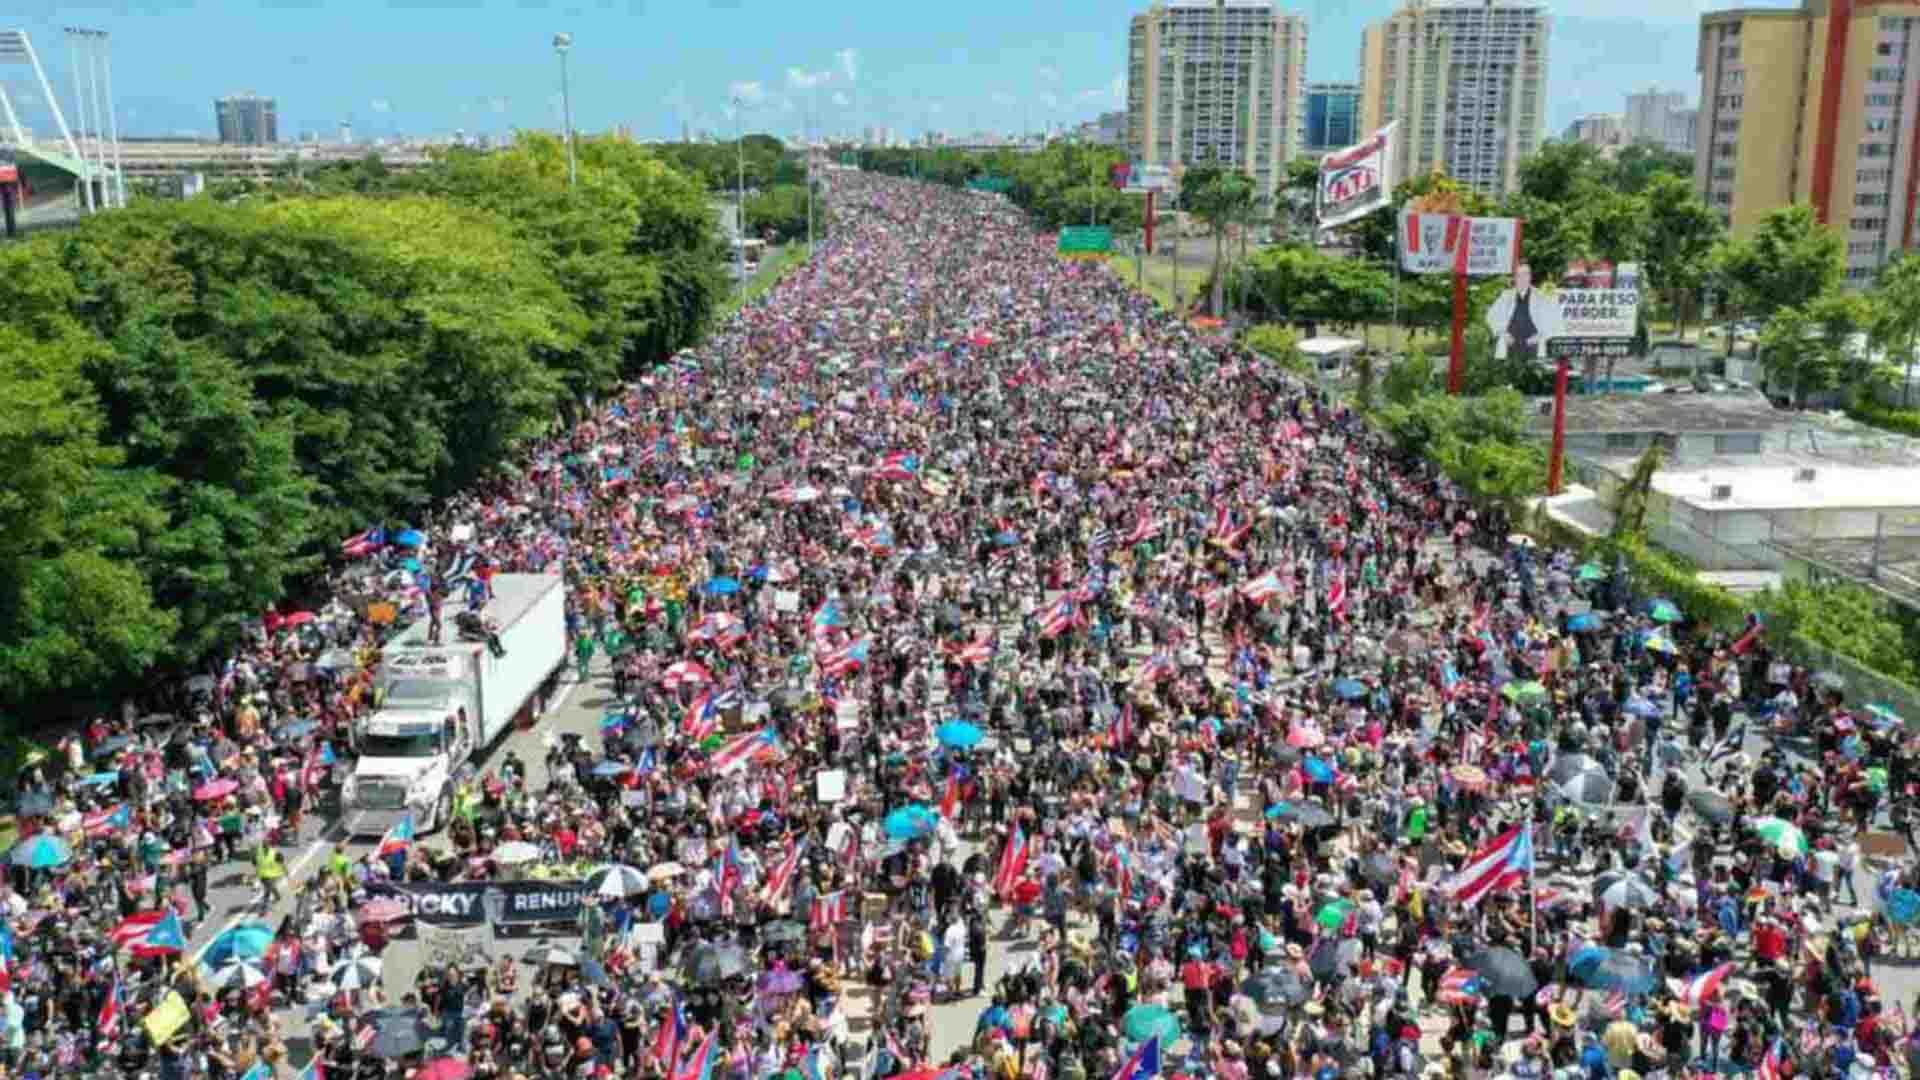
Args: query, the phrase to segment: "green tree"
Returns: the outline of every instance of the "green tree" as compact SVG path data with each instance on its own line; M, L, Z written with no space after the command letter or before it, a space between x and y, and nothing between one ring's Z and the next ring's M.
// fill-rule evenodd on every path
M1904 251L1881 268L1872 297L1871 339L1874 346L1902 370L1900 403L1902 408L1911 408L1911 388L1914 365L1920 354L1920 257Z
M1646 276L1652 288L1665 294L1675 316L1681 337L1685 337L1688 316L1709 270L1713 253L1723 230L1718 216L1694 193L1690 178L1662 172L1651 177L1644 192L1647 217L1645 260Z
M1582 142L1555 141L1546 143L1534 154L1521 161L1519 167L1519 193L1533 199L1564 206L1572 206L1592 189L1601 184L1605 173L1605 164L1594 146Z
M1735 307L1751 315L1766 318L1782 308L1798 307L1839 286L1844 276L1844 244L1838 232L1819 223L1810 206L1796 205L1769 212L1750 236L1723 240L1713 259L1715 272L1728 288Z
M1302 336L1292 328L1270 324L1254 326L1247 334L1245 340L1247 347L1256 353L1266 357L1286 370L1311 378L1314 373L1312 362L1297 349Z
M746 219L748 230L772 241L783 243L807 239L809 227L809 200L805 184L785 184L762 189L746 201Z
M1227 172L1219 175L1198 190L1190 207L1193 213L1209 226L1214 241L1211 310L1216 315L1224 314L1225 260L1225 238L1230 225L1246 225L1257 209L1252 179L1241 173Z
M1838 372L1832 363L1833 355L1820 338L1820 326L1806 305L1778 308L1764 327L1759 337L1760 361L1771 389L1789 396L1795 408L1802 408L1811 394L1831 389L1838 385Z
M159 528L159 516L120 475L120 452L100 442L99 408L81 368L106 351L102 342L65 313L79 302L75 285L39 243L0 248L0 281L6 282L9 319L0 323L0 700L19 708L53 709L130 678L162 656L177 625L173 614L158 608L132 555L140 537Z
M1533 195L1521 193L1511 197L1500 207L1503 215L1524 221L1522 242L1524 257L1533 272L1536 281L1547 282L1559 279L1573 260L1583 258L1591 247L1590 219L1576 208Z
M1657 143L1647 140L1641 140L1619 150L1605 171L1605 183L1610 189L1631 195L1646 194L1661 180L1678 179L1691 191L1694 163L1692 154L1669 150Z

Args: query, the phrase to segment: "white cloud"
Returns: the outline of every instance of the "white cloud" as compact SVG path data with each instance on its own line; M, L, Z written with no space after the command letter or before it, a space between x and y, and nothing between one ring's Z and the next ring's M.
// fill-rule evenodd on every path
M859 55L856 49L850 47L838 51L835 55L838 63L841 74L849 84L858 82L859 66Z
M1108 92L1112 100L1116 103L1124 103L1126 98L1126 85L1125 76L1114 76L1108 87Z
M760 81L736 81L729 84L728 93L730 100L737 100L744 105L750 106L760 104L765 98L765 87Z
M1046 82L1056 84L1060 82L1062 77L1060 71L1052 65L1041 65L1037 73L1039 78Z
M850 106L852 102L851 96L843 91L836 91L832 96L831 100L834 105L842 108Z
M372 111L383 114L391 112L392 108L391 102L383 98L375 98L369 103Z
M1001 107L1010 107L1017 104L1017 98L1010 93L1003 91L997 91L991 94L990 99L994 105Z
M832 75L831 71L810 71L801 67L790 67L787 71L787 81L790 88L797 90L810 90L830 80Z

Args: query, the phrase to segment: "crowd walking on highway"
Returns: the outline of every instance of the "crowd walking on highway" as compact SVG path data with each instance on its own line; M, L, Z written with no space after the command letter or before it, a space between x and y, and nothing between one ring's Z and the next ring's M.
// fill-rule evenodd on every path
M1165 313L1098 263L1061 261L1002 199L844 172L832 184L833 231L804 265L713 333L425 521L353 537L332 603L264 618L222 670L53 746L21 777L20 832L0 906L0 1076L292 1077L1033 1080L1164 1077L1641 1080L1711 1072L1783 1077L1911 1072L1920 1033L1886 979L1920 910L1906 807L1919 777L1906 721L1777 654L1763 624L1717 632L1608 567L1536 545L1423 461L1403 459L1359 414L1220 336ZM397 830L363 853L323 830L387 641L399 624L483 610L496 574L564 576L574 677L607 701L597 736L553 740L538 769L510 754L468 770L441 836ZM397 986L381 966L436 931L415 898L446 886L577 883L557 937L500 937ZM254 920L209 905L209 883L239 872L260 886ZM316 835L329 846L303 872L287 853Z

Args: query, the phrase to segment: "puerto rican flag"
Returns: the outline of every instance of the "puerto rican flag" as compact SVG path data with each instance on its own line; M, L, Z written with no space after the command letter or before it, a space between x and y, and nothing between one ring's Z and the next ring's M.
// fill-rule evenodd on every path
M662 683L669 688L684 686L706 685L714 681L710 671L697 661L683 660L670 665L663 674Z
M1161 1070L1161 1059L1160 1036L1156 1035L1142 1044L1120 1067L1113 1076L1112 1080L1146 1080L1159 1074Z
M830 678L838 678L848 675L866 665L871 649L871 639L863 638L842 648L825 654L820 660L820 669L822 676Z
M790 840L785 856L774 868L762 890L761 901L767 905L777 907L785 903L787 895L800 864L805 845Z
M696 1049L682 1062L677 1065L670 1074L671 1080L712 1080L715 1032L709 1032Z
M387 543L384 528L376 526L346 539L341 545L342 554L350 558L359 558L385 547Z
M109 1039L116 1037L119 1032L121 1018L124 1008L122 985L116 976L97 1019L98 1034Z
M846 620L837 603L831 599L826 599L811 615L809 621L810 630L817 638L829 630L846 626Z
M1501 834L1474 854L1463 868L1445 886L1455 901L1470 907L1490 893L1520 881L1533 868L1534 852L1530 826L1518 825Z
M815 897L809 915L809 927L815 931L827 930L845 920L847 916L847 899L844 891L836 891L829 894Z
M716 750L709 761L709 766L715 775L724 776L745 767L748 762L760 754L777 750L778 744L777 736L771 727L740 736Z
M1242 596L1256 604L1263 604L1268 600L1284 591L1282 582L1275 571L1269 571L1264 574L1243 584L1240 589Z
M676 996L672 1006L663 1018L654 1043L654 1053L663 1070L671 1075L677 1065L678 1053L687 1036L688 1022L683 1001Z
M987 665L994 657L995 647L990 635L984 633L974 641L962 643L952 642L945 644L945 650L951 659L960 664L978 667Z
M130 807L124 804L86 814L82 821L83 830L89 835L98 835L117 830L126 829L131 825Z
M920 458L914 454L903 450L888 455L875 471L875 475L882 479L903 481L915 479L920 470Z
M1438 998L1441 1003L1452 1006L1471 1004L1477 1000L1482 988L1481 977L1475 972L1465 967L1453 967L1443 974L1438 991Z
M1074 601L1070 595L1061 597L1042 614L1040 621L1040 633L1043 638L1054 638L1075 627L1078 621L1078 610Z
M1724 963L1703 973L1694 976L1679 984L1676 994L1691 1005L1697 1006L1713 997L1732 972L1734 965L1730 963Z
M383 856L406 851L414 843L416 836L416 828L413 814L409 811L383 836L379 846L379 854Z
M707 738L718 726L718 710L715 706L715 697L713 689L709 686L690 704L683 722L683 730L689 739L697 743Z
M1337 619L1344 621L1347 615L1348 605L1347 600L1348 595L1346 575L1344 567L1339 567L1334 570L1328 586L1326 604L1328 612Z
M1003 898L1011 892L1013 886L1019 879L1025 868L1031 853L1030 844L1023 829L1016 823L1003 851L993 882L994 891Z

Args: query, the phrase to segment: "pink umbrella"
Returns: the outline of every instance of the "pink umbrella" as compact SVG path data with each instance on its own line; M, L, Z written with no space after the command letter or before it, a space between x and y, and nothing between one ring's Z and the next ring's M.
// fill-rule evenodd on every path
M1318 747L1325 741L1321 732L1314 728L1309 727L1295 726L1290 729L1286 741L1292 747L1304 749Z
M414 1080L465 1080L472 1075L472 1070L466 1062L451 1057L437 1059L422 1066L414 1074Z
M283 617L281 624L292 628L314 622L317 616L311 611L297 611Z
M216 778L196 787L193 792L193 797L198 801L211 801L226 797L236 791L239 786L238 781L230 778Z

